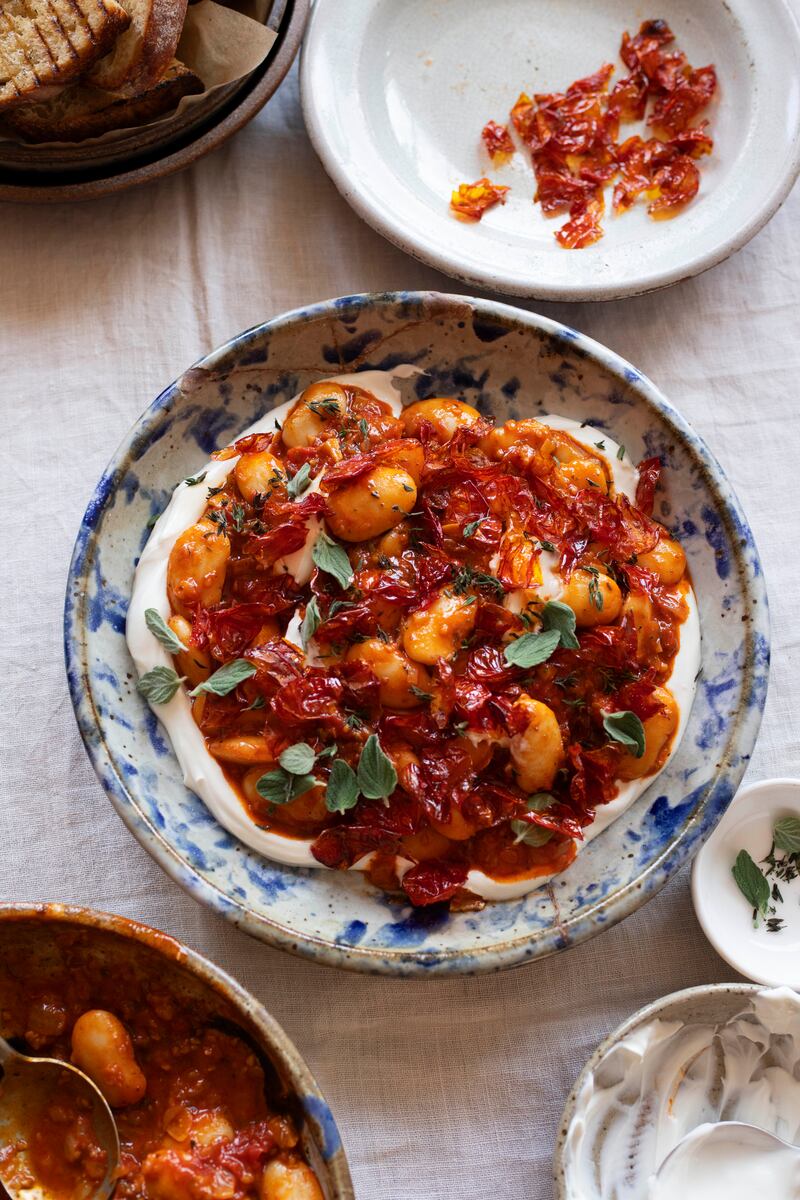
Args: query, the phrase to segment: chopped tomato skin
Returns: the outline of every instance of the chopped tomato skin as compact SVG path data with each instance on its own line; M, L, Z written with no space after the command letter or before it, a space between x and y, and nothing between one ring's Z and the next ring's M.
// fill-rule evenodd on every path
M473 221L479 221L484 213L499 203L505 203L506 194L510 189L506 186L493 184L486 176L471 184L463 183L452 193L450 205L454 213L462 219Z
M606 63L592 74L572 83L565 92L530 95L522 92L510 111L511 123L530 154L536 180L535 200L546 216L569 214L566 222L554 235L564 249L584 249L602 239L603 187L614 180L612 209L618 215L628 210L642 194L649 200L647 211L654 220L675 216L698 194L701 176L694 162L714 149L705 123L691 125L717 93L717 77L713 64L695 70L681 51L670 49L675 38L666 20L645 20L636 34L624 32L619 55L630 73L611 86L614 65ZM452 209L463 218L476 220L493 204L505 199L505 192L484 179L453 192ZM481 134L492 161L501 162L514 150L508 127L489 121ZM620 126L645 120L656 136L646 140L636 135L619 144Z
M486 150L495 164L501 164L509 159L515 151L515 146L507 127L490 120L483 129L481 136Z

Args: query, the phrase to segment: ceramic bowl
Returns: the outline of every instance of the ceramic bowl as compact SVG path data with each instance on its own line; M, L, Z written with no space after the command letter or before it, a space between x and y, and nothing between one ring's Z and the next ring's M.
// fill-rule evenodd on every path
M77 144L56 149L0 143L0 200L46 203L97 198L173 174L223 144L259 112L285 77L298 51L312 0L268 0L265 23L278 33L266 59L245 78L220 89L172 120L125 131L112 141Z
M725 476L709 451L649 380L606 348L553 321L494 302L428 292L348 297L297 310L244 333L191 368L159 396L126 438L95 491L81 525L70 571L65 608L66 659L73 704L91 758L109 798L136 837L183 888L237 925L275 945L336 966L401 975L472 973L520 964L580 942L627 916L658 891L710 832L736 790L756 738L767 684L769 648L766 592L754 540ZM682 537L700 604L704 672L681 746L657 781L552 884L517 901L489 905L481 912L449 916L439 905L421 911L370 887L359 874L299 869L268 862L229 836L183 783L176 759L155 717L138 693L123 631L134 566L149 533L148 522L164 507L175 485L258 416L321 377L362 368L386 368L412 362L425 373L404 383L407 397L456 394L501 421L550 411L593 422L623 443L635 459L659 453L667 465L655 515Z
M557 1136L553 1167L555 1200L568 1200L567 1175L570 1140L569 1136L578 1098L585 1083L613 1048L638 1027L656 1020L704 1023L723 1023L738 1013L749 999L760 990L755 985L742 983L705 985L678 991L645 1006L625 1021L599 1045L576 1080L567 1100Z
M300 1128L302 1149L317 1173L327 1200L353 1200L354 1194L347 1161L336 1124L316 1081L286 1033L251 994L213 963L166 934L126 918L81 907L56 904L0 903L0 957L11 944L36 961L58 960L59 948L53 938L69 930L87 939L92 960L106 971L126 972L139 965L151 971L156 961L160 978L183 995L195 996L203 1008L239 1025L272 1065L276 1077L270 1083Z
M569 301L616 298L646 292L692 276L721 261L755 235L787 196L800 168L800 31L787 0L663 0L649 9L629 0L436 0L316 0L303 47L301 70L303 109L309 134L326 171L358 215L406 252L465 282L505 294ZM637 31L645 17L666 18L676 36L676 44L697 68L713 62L720 78L718 97L701 116L710 118L715 152L700 163L701 185L697 198L673 220L653 221L641 203L618 219L606 212L603 239L587 249L566 252L553 237L566 218L546 218L532 202L536 185L528 154L521 149L501 168L491 163L481 144L480 133L489 118L505 123L518 94L559 92L607 62L616 64L615 82L627 72L617 57L623 30ZM511 188L505 203L487 212L479 223L461 223L448 210L453 188L486 176ZM643 126L623 125L621 138L637 131L650 136Z
M740 851L745 849L764 872L768 869L764 860L772 848L774 825L783 818L800 816L800 780L783 778L750 783L739 791L711 836L695 859L692 874L692 895L695 912L706 936L716 951L739 973L752 980L770 986L785 986L800 990L800 877L777 880L773 875L768 878L770 885L778 886L779 899L773 898L768 916L780 922L780 928L773 933L766 919L753 920L752 908L735 883L732 868ZM784 857L779 847L778 858Z

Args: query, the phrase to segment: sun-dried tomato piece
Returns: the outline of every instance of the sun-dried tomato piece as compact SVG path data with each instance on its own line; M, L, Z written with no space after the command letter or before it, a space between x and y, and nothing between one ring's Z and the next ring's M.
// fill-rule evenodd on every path
M325 492L330 492L361 477L385 460L396 458L401 464L403 452L418 449L417 439L394 438L387 441L369 452L353 455L327 468L322 485Z
M512 124L522 139L529 144L534 133L535 114L536 108L532 99L529 95L523 92L519 96L510 112Z
M324 497L315 493L298 501L274 506L269 516L275 523L273 527L260 534L253 533L248 536L245 543L245 553L252 556L261 566L268 567L280 559L302 548L308 536L308 523L312 517L321 515L326 509Z
M468 875L468 869L466 865L434 858L418 864L405 873L400 884L414 906L421 907L450 899L466 882Z
M699 170L692 158L687 155L678 155L672 162L659 168L654 177L653 186L656 196L648 206L648 211L651 216L666 217L672 216L692 200L699 190L700 182Z
M463 183L452 193L450 206L454 213L462 219L474 221L480 220L484 213L499 203L504 203L509 187L492 183L488 178L484 177L471 184Z
M655 491L659 480L662 467L662 461L659 455L642 460L638 465L638 481L635 496L637 508L648 515L652 515L654 503Z
M674 135L687 129L696 115L706 107L713 97L717 88L717 77L714 65L710 65L691 71L682 77L673 90L658 100L648 122L655 129Z
M707 131L708 121L704 121L698 126L685 129L678 133L669 141L668 146L681 154L687 154L694 159L698 159L712 152L714 143Z
M342 724L341 701L343 690L343 683L323 670L306 668L304 675L289 682L275 694L270 702L271 710L278 721L292 727L325 721Z
M263 696L270 697L301 676L304 668L304 658L300 650L295 646L281 638L275 638L244 652L243 656L256 667L256 674L253 678L254 685Z
M614 746L595 750L587 750L578 745L571 745L568 749L568 755L574 771L570 784L570 800L576 811L587 824L593 820L597 807L609 802L615 797L617 789L615 779L619 752Z
M315 859L331 869L347 869L371 852L395 847L398 839L394 833L374 827L340 824L322 831L312 843L310 849Z
M577 201L570 209L570 220L554 235L561 246L567 249L581 249L593 244L603 237L603 230L600 223L604 210L604 205L601 193L587 201Z
M453 805L458 805L472 789L477 774L471 756L462 743L456 740L441 748L435 746L427 750L417 763L411 764L407 773L407 787L421 804L430 818L437 820L446 820Z
M483 128L481 136L486 149L494 163L501 164L508 160L515 151L515 145L506 126L491 120Z
M240 656L242 652L259 632L265 621L270 615L269 606L256 603L242 603L223 608L198 609L192 629L192 645L202 649L208 649L214 658L224 662Z
M278 433L274 432L252 434L244 436L232 444L214 453L211 457L217 460L225 460L238 455L263 452L272 449Z
M674 35L666 21L660 19L644 21L636 35L632 36L626 31L623 35L620 51L620 56L630 71L641 70L649 79L653 78L664 58L662 47L674 42Z
M629 75L616 83L610 93L608 101L608 115L614 122L632 122L642 120L645 114L648 96L649 82L643 71L636 69Z

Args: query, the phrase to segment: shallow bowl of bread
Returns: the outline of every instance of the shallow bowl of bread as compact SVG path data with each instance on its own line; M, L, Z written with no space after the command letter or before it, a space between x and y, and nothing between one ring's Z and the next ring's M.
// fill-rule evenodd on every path
M235 5L221 0L15 0L0 8L0 199L54 201L95 197L174 172L222 143L263 106L282 80L298 48L310 0L243 0Z
M323 963L357 970L405 976L485 972L519 965L580 943L625 917L651 898L700 846L734 796L755 742L768 681L769 633L765 586L753 537L724 473L702 441L647 377L609 350L555 321L491 301L425 292L352 296L293 311L243 333L190 368L156 399L127 437L93 493L78 535L66 596L65 641L69 685L82 735L104 790L129 829L169 874L194 897L257 938ZM314 381L366 370L392 372L404 403L433 396L457 396L497 422L549 414L588 423L622 445L634 462L657 455L664 466L653 513L681 542L687 556L702 633L702 668L681 740L664 769L625 811L584 846L574 862L539 889L471 911L447 912L447 904L414 909L406 898L374 888L360 873L293 866L265 858L224 829L188 786L163 727L138 690L125 632L135 566L156 520L179 482L201 470L209 455Z

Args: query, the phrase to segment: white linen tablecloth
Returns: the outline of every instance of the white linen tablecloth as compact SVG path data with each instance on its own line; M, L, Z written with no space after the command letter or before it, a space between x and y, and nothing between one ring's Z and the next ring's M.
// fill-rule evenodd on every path
M300 113L295 70L263 113L221 150L173 179L92 204L55 207L1 207L0 264L2 287L2 555L5 583L0 590L0 897L70 901L119 912L162 928L214 959L256 994L296 1040L333 1107L342 1133L360 1200L456 1200L489 1194L509 1200L551 1200L551 1153L562 1106L576 1074L600 1038L644 1003L681 987L735 977L707 944L692 913L686 869L641 911L586 945L518 971L477 979L407 982L349 975L309 964L250 940L179 891L124 828L92 772L75 725L64 674L61 623L66 572L77 528L94 484L126 431L156 394L195 359L245 327L292 307L342 293L400 288L466 289L398 252L358 220L327 179L306 138ZM646 298L593 306L530 305L578 327L642 368L691 421L724 465L753 525L769 583L773 623L773 674L761 735L748 778L800 774L797 503L800 438L798 310L800 306L800 194L796 192L772 222L744 251L703 276Z

